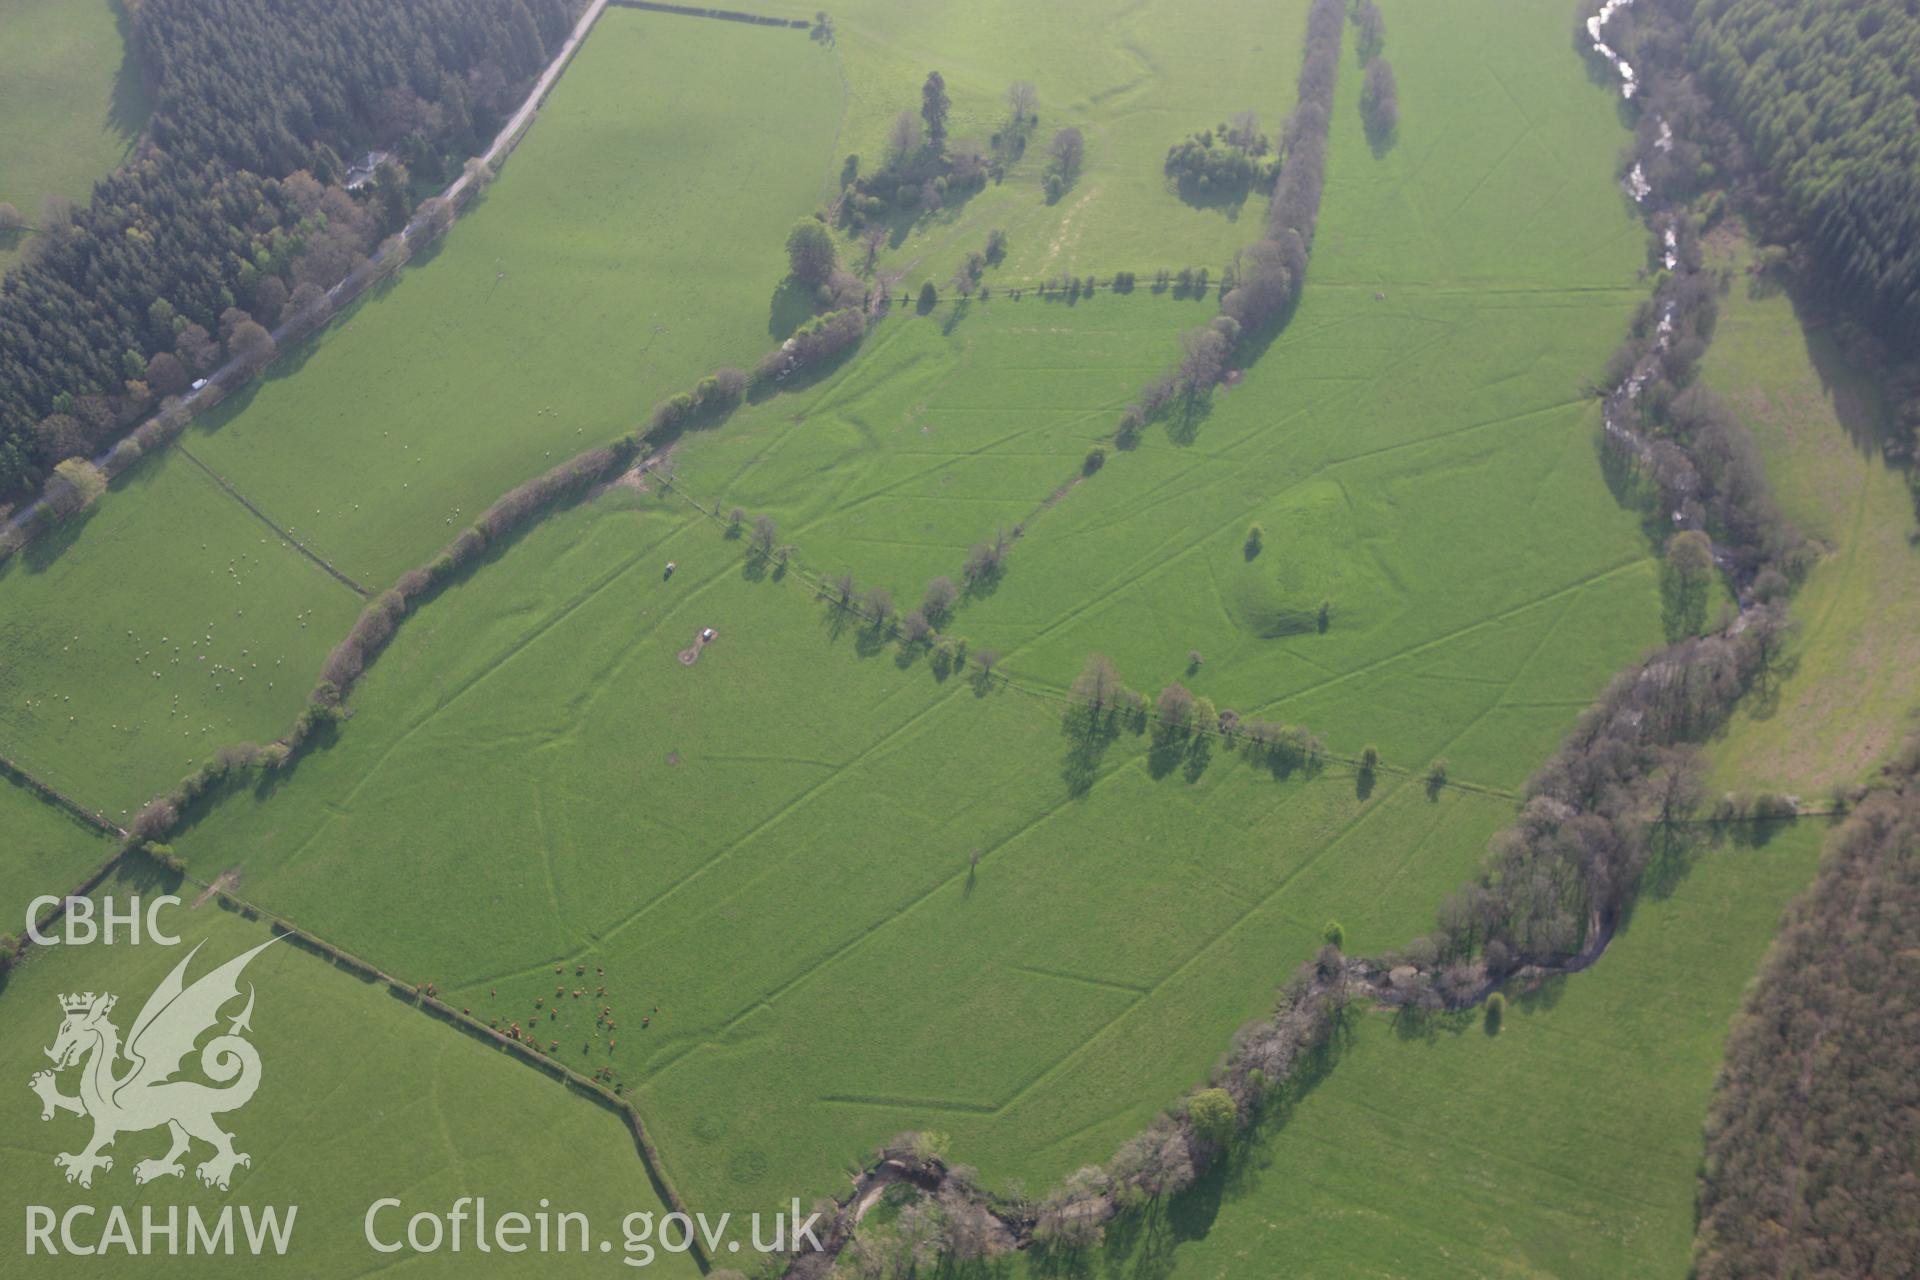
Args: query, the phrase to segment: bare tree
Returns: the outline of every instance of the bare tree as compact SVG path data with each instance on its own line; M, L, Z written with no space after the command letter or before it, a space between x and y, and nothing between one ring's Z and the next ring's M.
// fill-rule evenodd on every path
M757 554L764 557L771 554L777 537L777 526L770 516L762 515L756 519L750 541L750 547Z
M880 249L885 243L889 234L887 227L881 222L869 223L862 233L861 242L865 251L865 270L872 272Z
M1085 143L1083 133L1077 127L1068 127L1060 130L1055 134L1049 148L1052 163L1063 178L1071 180L1078 173L1084 160Z
M903 109L895 118L889 128L887 147L890 160L895 163L901 162L920 146L921 126L919 118L911 111Z
M1073 684L1071 692L1074 699L1095 713L1101 712L1113 703L1121 688L1118 672L1111 659L1099 654L1091 654L1082 672Z
M1019 80L1011 83L1007 89L1006 96L1014 130L1020 130L1026 126L1029 116L1037 117L1037 90L1031 81Z
M1156 718L1164 731L1175 733L1183 732L1194 726L1194 712L1195 704L1193 696L1183 685L1176 682L1163 688L1157 700L1155 710Z
M926 589L922 610L930 621L937 626L945 620L958 596L958 591L951 579L945 576L939 576L929 582Z
M1196 397L1219 381L1224 369L1227 347L1226 339L1218 330L1210 327L1187 332L1182 338L1184 355L1179 369L1184 392L1190 397Z

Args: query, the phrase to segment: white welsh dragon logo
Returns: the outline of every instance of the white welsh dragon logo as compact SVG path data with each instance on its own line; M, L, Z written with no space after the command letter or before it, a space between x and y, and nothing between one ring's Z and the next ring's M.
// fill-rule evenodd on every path
M28 1084L42 1101L41 1120L51 1119L57 1110L90 1117L96 1126L91 1140L81 1152L54 1156L68 1181L90 1188L95 1169L111 1171L113 1159L101 1153L119 1134L167 1126L172 1146L161 1158L138 1160L133 1169L136 1184L184 1173L181 1159L195 1138L212 1145L215 1153L195 1170L204 1184L226 1190L235 1166L251 1166L250 1156L234 1150L231 1137L213 1118L239 1108L253 1097L262 1075L258 1051L240 1034L249 1030L255 997L250 983L244 1009L200 1050L199 1069L223 1088L172 1078L203 1033L217 1024L221 1008L239 996L238 975L271 940L235 958L186 987L183 976L199 945L172 970L145 1002L122 1047L117 1028L107 1019L118 998L108 993L61 996L65 1017L54 1045L45 1051L55 1069L34 1074ZM56 1074L83 1063L77 1097L58 1092ZM122 1056L131 1065L122 1073L115 1070Z

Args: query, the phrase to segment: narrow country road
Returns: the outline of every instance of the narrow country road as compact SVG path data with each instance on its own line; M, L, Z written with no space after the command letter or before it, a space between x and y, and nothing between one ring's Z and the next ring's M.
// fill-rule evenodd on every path
M480 157L490 166L496 166L509 152L537 114L539 106L610 1L593 0L525 98ZM363 262L326 292L329 317L381 276L390 252L384 242ZM178 401L190 418L196 415L209 390L226 385L241 386L247 378L243 360L229 359L201 380L197 387ZM22 530L38 515L46 500L37 497L19 508L0 527L7 532ZM470 189L470 173L464 171L438 195L457 208ZM271 334L276 348L303 325L301 317L284 320ZM427 221L426 215L417 212L397 237L410 246ZM112 449L111 445L92 460L103 468ZM318 323L308 322L315 331L326 323L324 318Z

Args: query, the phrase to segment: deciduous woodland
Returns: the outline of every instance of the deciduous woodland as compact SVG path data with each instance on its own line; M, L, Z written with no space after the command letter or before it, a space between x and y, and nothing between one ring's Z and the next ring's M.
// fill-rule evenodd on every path
M1708 1129L1699 1196L1700 1226L1693 1259L1696 1274L1715 1279L1772 1272L1866 1276L1902 1273L1920 1253L1920 1183L1911 1158L1920 1126L1920 988L1907 971L1920 944L1920 745L1916 742L1892 763L1831 837L1816 883L1790 910L1731 1037Z

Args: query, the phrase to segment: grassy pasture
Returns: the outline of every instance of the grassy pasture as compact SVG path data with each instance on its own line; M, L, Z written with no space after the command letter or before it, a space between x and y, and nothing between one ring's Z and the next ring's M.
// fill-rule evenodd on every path
M124 19L119 0L0 0L0 118L7 126L0 134L0 202L12 203L32 226L46 197L59 196L84 204L93 183L121 162L143 129L150 108L138 66L124 43ZM10 268L17 258L19 243L0 240L0 273Z
M259 1091L245 1107L221 1117L254 1164L236 1171L229 1192L203 1187L193 1175L134 1186L133 1163L166 1150L164 1130L122 1134L111 1149L115 1164L88 1191L66 1183L51 1158L86 1141L88 1123L66 1114L42 1124L39 1101L24 1087L59 1025L58 995L108 989L120 997L113 1019L124 1035L149 991L198 943L205 947L188 972L188 981L271 936L266 928L209 902L163 918L183 945L39 949L7 979L0 1017L8 1031L0 1058L9 1085L3 1104L10 1150L0 1170L0 1188L14 1205L123 1204L138 1229L140 1206L194 1205L211 1215L223 1205L299 1206L291 1248L274 1270L299 1277L347 1277L393 1261L365 1244L361 1224L370 1203L384 1195L403 1198L406 1213L380 1219L385 1230L421 1208L443 1213L460 1196L486 1196L490 1214L536 1210L543 1195L559 1209L585 1211L597 1234L614 1236L629 1211L666 1212L647 1178L624 1119L470 1037L454 1031L322 959L283 942L260 954L244 972L257 994L251 1037L263 1064ZM563 1256L475 1254L470 1233L464 1250L406 1257L407 1271L445 1276L550 1274ZM261 1264L249 1258L151 1257L132 1263L113 1253L104 1264L112 1275L192 1276L256 1274ZM44 1276L102 1269L102 1260L24 1259L23 1215L15 1212L3 1228L11 1275ZM164 885L127 877L109 882L103 894L159 893ZM698 1275L686 1258L660 1255L646 1274ZM587 1266L622 1272L617 1252ZM60 1078L63 1093L76 1088L71 1075Z
M303 706L321 662L361 608L360 598L297 552L182 457L170 455L136 467L80 524L61 528L0 565L0 751L117 824L219 747L277 737Z
M1643 235L1604 164L1623 136L1617 119L1545 14L1524 24L1491 4L1389 14L1405 109L1399 139L1377 155L1362 136L1350 50L1336 99L1326 201L1306 295L1290 327L1198 421L1159 429L1037 516L1148 373L1175 359L1177 331L1204 321L1209 305L1103 294L1074 306L1004 296L932 319L890 320L860 359L791 412L784 400L683 451L680 474L705 499L773 511L819 568L851 570L909 607L929 575L956 570L968 544L1017 519L1033 517L997 592L963 609L956 630L1006 654L1013 670L1063 689L1091 651L1114 655L1124 676L1150 690L1179 677L1224 705L1310 724L1350 753L1370 739L1402 765L1448 754L1458 776L1511 787L1539 761L1610 673L1659 639L1654 567L1642 538L1601 482L1592 444L1598 412L1583 392L1639 302ZM1249 561L1242 546L1253 522L1265 528L1265 550ZM1326 635L1316 625L1320 601L1333 606Z
M852 571L864 584L892 589L902 610L916 606L925 581L942 573L958 579L969 546L1036 516L1054 492L1077 477L1092 442L1108 431L1141 384L1165 370L1181 331L1212 316L1215 303L1154 296L1144 287L1132 296L1100 294L1075 304L1002 296L921 317L899 307L875 328L858 357L813 387L754 406L676 453L679 479L705 503L772 512L811 565L827 572Z
M797 32L609 8L476 211L461 220L441 249L355 309L189 433L189 444L261 506L363 581L383 585L433 552L500 494L539 471L637 425L654 404L721 364L749 364L805 317L777 304L787 228L811 208L831 153L840 92L830 55Z
M1116 1238L1091 1261L1087 1275L1390 1277L1683 1275L1693 1234L1693 1191L1702 1149L1700 1132L1730 1020L1787 904L1811 876L1826 825L1805 821L1758 847L1710 851L1668 894L1644 902L1595 968L1509 1002L1503 1031L1489 1038L1477 1013L1419 1029L1380 1013L1365 1014L1331 1072L1239 1159L1176 1202L1146 1231Z
M1731 231L1714 237L1712 262L1735 270L1732 288L1720 301L1720 321L1701 372L1704 382L1732 402L1760 445L1770 481L1783 508L1821 548L1821 556L1793 607L1802 629L1793 658L1796 666L1780 687L1746 706L1716 757L1716 781L1728 788L1765 786L1819 800L1828 786L1860 780L1909 731L1920 700L1920 560L1912 501L1903 477L1885 464L1880 447L1888 410L1870 381L1849 368L1826 331L1802 323L1789 297L1752 286L1745 273L1751 247Z
M30 900L44 894L60 895L74 889L112 855L114 846L99 833L10 779L0 779L0 861L0 934L22 934Z
M1071 1162L1098 1157L1204 1071L1233 1027L1258 1011L1336 913L1356 941L1383 946L1418 929L1508 811L1505 801L1458 792L1430 804L1414 783L1387 779L1364 801L1347 772L1280 781L1222 750L1194 781L1155 768L1143 743L1125 734L1096 762L1085 799L1071 797L1057 703L1008 687L979 690L835 628L800 581L754 581L715 523L624 487L555 520L411 622L356 694L354 723L275 792L228 802L177 845L205 874L234 869L252 896L410 978L429 979L480 1013L543 1029L569 1064L615 1066L650 1118L677 1183L698 1206L745 1208L835 1188L839 1170L896 1129L937 1122L993 1177L1045 1182ZM674 657L704 625L720 634L690 669ZM611 1005L616 1027L602 1033L594 1014Z
M546 1027L570 1066L613 1065L638 1093L675 1178L697 1208L739 1208L840 1189L839 1172L896 1129L935 1125L994 1181L1040 1185L1110 1149L1191 1083L1338 916L1355 950L1389 947L1421 929L1511 810L1505 799L1387 777L1365 798L1344 770L1278 781L1223 751L1191 782L1123 734L1069 792L1055 690L1097 649L1149 689L1183 674L1189 648L1207 657L1191 683L1223 704L1304 722L1349 751L1373 739L1400 765L1448 753L1457 777L1510 786L1541 758L1604 677L1658 634L1657 601L1646 547L1601 486L1581 393L1636 304L1640 237L1606 173L1623 131L1566 50L1563 13L1521 26L1492 4L1389 14L1406 118L1400 143L1376 158L1360 136L1352 59L1344 64L1321 239L1305 304L1286 333L1180 442L1158 432L1034 520L999 591L964 608L956 628L1042 690L975 689L833 626L799 581L757 581L716 526L673 500L620 487L542 527L413 619L359 689L347 732L270 789L230 800L178 843L201 875L234 870L248 896L483 1014ZM804 203L835 156L816 125L834 109L826 55L793 33L611 12L482 209L438 256L296 360L193 448L357 575L381 582L542 461L612 434L658 394L772 341L760 318L791 209L757 193L716 206L710 187L773 154ZM1035 510L1207 307L1143 294L1065 307L1030 299L890 321L840 374L682 445L680 472L700 498L773 512L808 564L892 587L903 604L997 525ZM1115 111L1088 175L1035 236L985 200L1039 200L1029 172L896 253L943 263L998 224L1016 234L1007 273L1098 269L1180 230L1177 264L1251 240L1261 209L1233 224L1157 190L1159 153L1181 134L1256 99L1273 121L1290 101L1301 14L1290 13L1269 58L1194 59L1185 84L1256 73L1235 97L1138 130L1087 57L1087 111ZM794 134L783 147L718 122L695 225L758 218L712 238L721 267L689 265L684 241L634 280L685 282L668 335L624 309L605 215L571 241L562 193L642 129L622 190L669 198L652 157L682 145L702 55L725 52L748 91L731 108ZM880 8L835 15L856 104L892 58L915 93L928 49L887 43ZM1164 9L1075 26L1111 41L1163 24L1195 51L1234 37ZM994 70L950 73L969 112L1025 70L998 48ZM501 326L484 294L538 282L524 327ZM608 377L608 345L589 331L645 348L644 378ZM1093 185L1125 136L1141 155L1116 174L1103 205ZM722 633L690 668L675 659L703 625ZM1323 596L1335 602L1328 634L1298 627ZM1270 534L1257 560L1239 549L1254 519ZM1140 95L1175 76L1147 58Z
M831 9L847 85L847 111L832 175L847 152L859 155L868 173L884 159L887 128L899 110L920 111L920 88L929 70L941 70L952 102L949 136L986 141L1009 120L1005 94L1010 81L1025 79L1036 85L1040 123L1022 158L1010 168L1004 181L934 215L900 220L879 267L903 274L913 287L928 277L943 285L967 250L979 248L991 227L1009 231L1008 277L1034 280L1056 274L1208 266L1216 273L1237 248L1254 238L1265 217L1265 195L1257 193L1234 205L1191 206L1165 185L1161 167L1168 147L1247 108L1257 112L1271 137L1293 104L1307 5L1301 0L1272 4L1238 0L1198 7L1173 0L1071 0L1042 6L995 0L959 7L858 0ZM1048 139L1068 124L1084 130L1087 156L1082 175L1056 204L1047 204L1043 182ZM793 0L775 0L756 9L811 19L818 7Z
M1124 736L1089 769L1087 798L1070 798L1055 699L946 681L830 624L799 582L756 582L714 524L621 487L546 526L414 620L356 695L352 728L273 792L227 804L180 844L201 871L234 868L261 902L504 1020L543 1019L564 1060L615 1065L655 1122L673 1174L696 1204L728 1208L837 1188L837 1173L892 1130L934 1123L992 1178L1041 1185L1111 1146L1190 1084L1338 915L1356 949L1387 947L1420 930L1510 811L1504 799L1448 790L1435 804L1395 774L1362 800L1349 773L1277 782L1223 752L1191 783ZM1157 688L1201 648L1200 692L1310 725L1351 750L1371 738L1406 766L1446 751L1458 777L1517 784L1611 671L1658 636L1652 566L1632 520L1605 494L1581 394L1637 302L1638 237L1601 160L1624 134L1572 58L1555 74L1520 69L1565 42L1559 14L1511 39L1511 17L1487 5L1399 20L1406 136L1381 158L1364 146L1349 72L1337 108L1321 267L1293 326L1183 442L1156 434L1033 522L999 591L961 611L957 633L1007 650L1020 676L1061 687L1091 649L1112 652L1135 683ZM1174 333L1208 313L1149 295L1062 307L1027 299L891 321L839 375L682 444L676 465L701 499L773 512L809 565L890 586L910 606L929 566L951 571L969 544L1066 481L1142 370L1172 361ZM1487 187L1547 197L1497 225L1502 248L1421 254L1437 237L1478 235L1474 202ZM1411 88L1503 132L1463 148L1441 111L1414 125ZM1335 597L1333 630L1291 635L1285 612L1320 591ZM1530 253L1554 239L1579 245L1580 269L1535 281ZM705 625L722 634L691 669L673 656ZM1253 563L1239 544L1255 518L1276 535ZM1351 214L1374 219L1366 237L1333 238ZM1490 94L1525 94L1504 114Z

